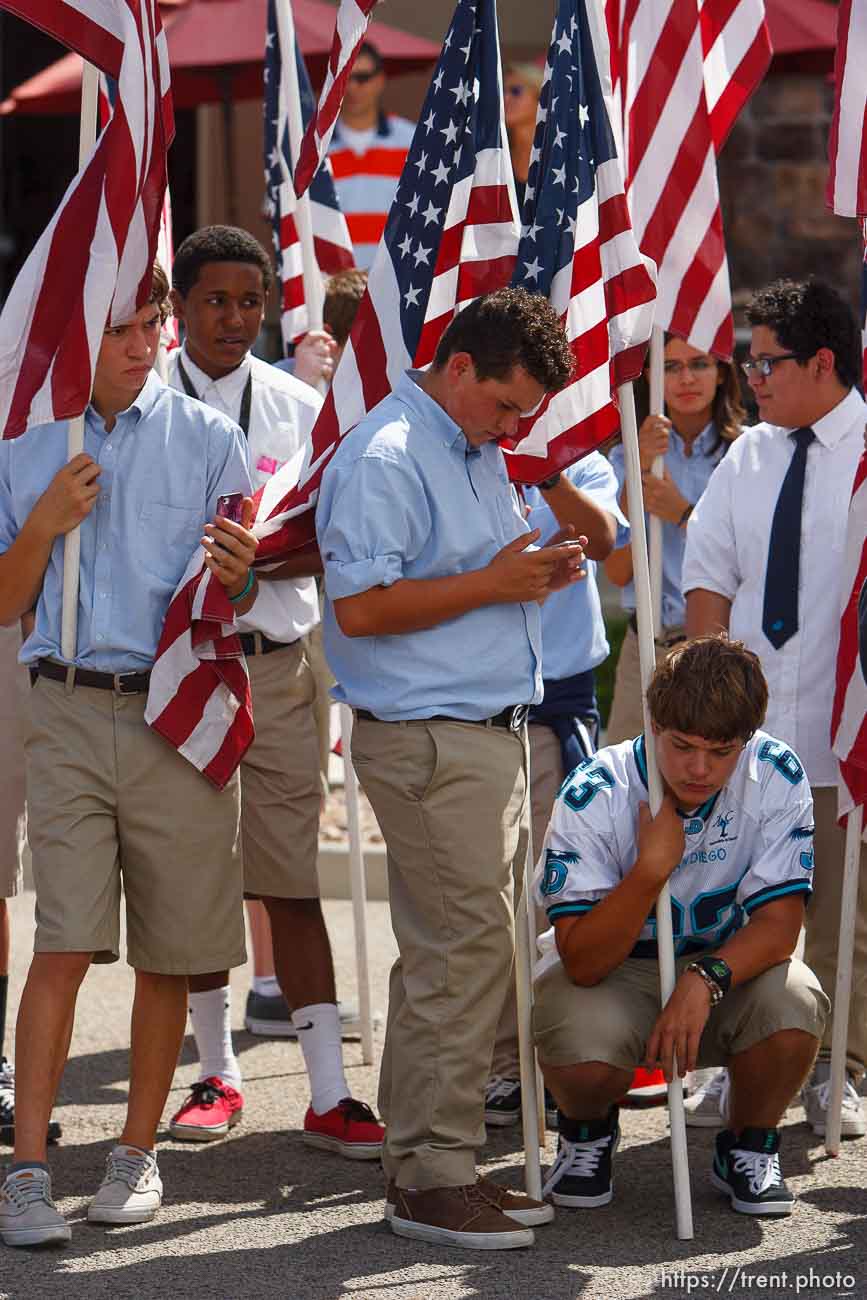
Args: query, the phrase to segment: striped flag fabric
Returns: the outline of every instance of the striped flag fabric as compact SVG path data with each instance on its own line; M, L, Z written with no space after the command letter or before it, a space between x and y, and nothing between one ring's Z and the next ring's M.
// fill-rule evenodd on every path
M571 464L619 430L620 418L614 395L617 386L639 376L652 330L656 293L653 269L646 266L632 230L611 118L612 99L608 37L600 10L583 0L560 0L544 75L527 184L523 230L512 283L547 296L562 317L576 361L575 376L567 388L545 398L538 411L522 421L507 461L511 479L534 484Z
M294 175L295 192L299 197L305 193L327 153L331 137L339 115L349 75L368 28L371 14L378 0L341 0L337 14L334 35L325 79L315 111L307 122Z
M840 0L837 24L837 45L835 59L835 105L829 141L829 175L826 196L829 205L838 216L867 216L867 94L867 0Z
M281 295L280 307L281 327L284 349L299 339L309 328L303 285L301 251L295 216L298 202L292 183L292 163L287 108L288 89L284 77L284 53L281 46L276 4L289 4L289 0L268 0L264 77L264 127L265 213L271 224ZM339 205L330 166L326 158L315 172L309 192L309 202L316 260L323 273L330 274L354 265L355 259L348 227ZM311 121L314 111L314 97L300 47L293 35L294 50L289 55L295 58L303 123Z
M832 749L839 761L838 810L841 820L856 806L867 804L867 451L860 460L856 473L849 511L844 558L842 591L844 602L836 667L836 681L831 724Z
M503 116L502 85L495 0L459 0L432 80L358 314L299 471L293 479L287 466L273 476L289 488L275 514L282 521L259 546L266 557L314 539L313 513L321 474L340 437L387 394L407 367L427 365L433 358L438 340L456 310L478 296L510 283L520 232Z
M640 248L658 264L657 324L687 339L694 347L730 359L734 344L730 288L715 164L733 122L766 71L771 53L763 0L606 0L607 24L615 45L613 64L621 101L627 198Z
M118 97L114 112L85 164L66 191L60 207L23 266L0 314L0 427L5 438L18 436L32 425L80 415L89 403L96 358L106 320L126 320L147 300L166 183L166 153L174 133L168 58L156 0L0 0L0 6L37 26L118 82Z
M862 383L864 391L867 392L867 220L863 220L862 225L861 303L862 349Z

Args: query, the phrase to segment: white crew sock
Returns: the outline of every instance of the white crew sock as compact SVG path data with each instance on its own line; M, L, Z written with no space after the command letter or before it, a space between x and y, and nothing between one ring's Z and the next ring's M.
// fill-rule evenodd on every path
M229 985L222 988L188 994L190 1017L200 1060L199 1081L216 1075L236 1089L240 1089L242 1080L239 1063L234 1053L231 1034L231 1000Z
M262 976L254 976L252 978L252 988L254 993L261 996L271 997L280 996L281 992L279 984L276 975Z
M292 1019L303 1054L311 1088L311 1106L316 1114L321 1115L332 1109L342 1100L352 1095L343 1070L339 1014L337 1004L313 1004L296 1010L292 1014Z

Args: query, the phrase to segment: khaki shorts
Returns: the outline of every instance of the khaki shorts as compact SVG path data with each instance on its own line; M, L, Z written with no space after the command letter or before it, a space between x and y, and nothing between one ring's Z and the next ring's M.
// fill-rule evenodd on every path
M625 633L617 664L612 705L606 730L605 743L611 745L633 738L644 731L644 723L638 642L637 634L630 624ZM672 644L683 638L685 630L682 626L671 626L662 629L662 634L656 645L656 666L660 665L665 659Z
M22 636L17 626L0 628L0 764L0 898L8 898L18 893L21 887L22 856L26 838L26 824L24 750L27 726L29 683L28 670L16 662Z
M533 1025L536 1042L542 1062L558 1067L597 1060L630 1072L643 1062L646 1045L660 1011L660 1000L657 962L649 959L629 958L595 987L579 987L570 981L560 961L536 983ZM795 957L771 968L731 992L711 1012L700 1042L698 1068L725 1065L730 1057L783 1030L799 1029L821 1039L830 1004L812 970ZM694 957L689 955L676 961L678 977Z
M241 819L245 892L248 896L305 899L319 897L317 865L321 789L318 738L314 708L315 682L301 641L279 650L247 657L253 701L256 736L241 765Z
M35 952L92 952L97 963L118 960L121 883L126 900L127 960L135 969L163 974L205 974L245 963L239 823L240 789L237 775L221 793L144 722L145 694L120 697L106 690L78 686L68 693L64 684L40 677L31 691L31 727L26 746L29 829L36 897Z

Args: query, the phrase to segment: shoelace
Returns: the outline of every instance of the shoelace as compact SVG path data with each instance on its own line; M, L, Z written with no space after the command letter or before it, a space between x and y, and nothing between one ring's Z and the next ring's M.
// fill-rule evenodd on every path
M720 1070L706 1084L702 1085L697 1094L700 1098L699 1105L705 1099L712 1102L717 1099L720 1115L723 1119L727 1118L729 1096L731 1084L728 1070Z
M31 1178L14 1178L7 1180L3 1189L6 1196L19 1209L24 1209L27 1205L38 1202L43 1202L55 1208L50 1189L50 1181L48 1177L39 1177L36 1170Z
M193 1103L199 1106L206 1106L211 1105L226 1096L225 1090L215 1085L209 1080L195 1082L192 1086L188 1105Z
M133 1190L137 1190L142 1182L157 1164L151 1156L141 1153L130 1154L126 1149L122 1152L111 1151L106 1159L106 1174L102 1183L109 1183L115 1181L124 1181Z
M520 1087L520 1082L500 1076L492 1076L486 1089L485 1100L489 1103L495 1100L510 1098Z
M549 1177L542 1190L543 1199L564 1176L573 1173L580 1177L592 1177L598 1167L605 1149L612 1141L613 1134L608 1134L603 1137L587 1142L573 1143L561 1136L559 1149Z
M339 1109L348 1121L354 1121L370 1123L376 1125L378 1122L375 1115L370 1106L363 1102L354 1098L348 1098L338 1104Z
M860 1110L861 1104L861 1098L851 1079L846 1075L842 1098L842 1110ZM830 1104L831 1081L830 1077L820 1085L815 1085L817 1092L818 1104L823 1110L827 1110Z
M731 1152L734 1170L748 1175L750 1189L756 1196L771 1187L781 1184L782 1180L778 1154L771 1155L734 1148Z

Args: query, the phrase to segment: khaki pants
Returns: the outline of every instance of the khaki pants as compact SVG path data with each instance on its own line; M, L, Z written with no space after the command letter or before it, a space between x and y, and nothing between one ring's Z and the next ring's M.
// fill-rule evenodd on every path
M2 740L0 747L0 899L14 896L21 887L22 854L26 838L25 775L24 755L30 686L27 669L16 662L21 643L21 635L17 624L13 627L0 627L0 733Z
M805 960L816 973L829 996L834 999L840 926L845 837L845 830L837 825L837 790L832 787L813 788L815 828L815 867L813 879L814 892L806 909ZM862 842L860 860L860 890L856 914L852 988L847 1041L847 1068L857 1076L862 1075L867 1065L867 886L864 882L864 874L867 869L867 847ZM830 1053L833 1020L829 1017L821 1049Z
M551 728L540 724L530 724L528 728L530 761L532 847L537 862L550 818L554 800L565 777L559 740ZM491 1069L491 1075L511 1079L518 1079L520 1075L517 1010L513 968L497 1030ZM515 890L516 907L521 895L523 880L523 863L516 875ZM549 927L543 911L537 909L536 935ZM535 958L534 952L531 956L531 967Z
M623 640L617 665L612 705L606 732L606 744L616 744L641 734L644 729L638 641L637 633L629 625ZM665 658L673 640L684 637L684 628L672 626L663 629L662 636L656 647L656 664L660 664Z
M402 1187L426 1188L465 1185L475 1182L475 1151L484 1143L484 1098L496 1027L514 954L513 875L524 862L527 840L525 739L505 729L449 721L394 723L357 719L353 734L353 761L386 840L392 923L400 954L391 974L387 1028L378 1102L388 1127L382 1161L386 1176Z
M631 1072L642 1063L647 1042L661 1009L658 963L651 959L629 958L599 983L589 988L572 983L560 961L536 983L533 1024L540 1059L547 1064L561 1067L598 1061ZM794 957L773 967L733 990L710 1013L699 1044L698 1068L725 1065L730 1056L743 1052L782 1030L799 1029L820 1040L830 1005L813 971ZM686 956L676 960L677 977L695 957Z

